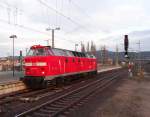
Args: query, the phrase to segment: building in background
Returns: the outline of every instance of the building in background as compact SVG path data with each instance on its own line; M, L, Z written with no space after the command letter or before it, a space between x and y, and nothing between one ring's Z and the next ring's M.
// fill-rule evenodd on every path
M11 56L7 57L4 57L0 58L0 71L12 71L13 67L13 57ZM21 58L16 56L14 59L14 63L15 69L16 71L20 71L22 67L20 63L20 61L23 61L19 59Z

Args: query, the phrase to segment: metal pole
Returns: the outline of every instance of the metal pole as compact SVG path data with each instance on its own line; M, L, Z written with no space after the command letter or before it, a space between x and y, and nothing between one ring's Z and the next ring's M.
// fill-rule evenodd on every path
M13 38L13 78L14 76L14 36Z
M76 50L76 43L75 45L75 52Z
M22 71L22 51L20 51L20 71Z
M47 31L52 30L52 44L51 45L53 49L55 47L54 36L54 31L56 30L60 30L60 28L58 27L54 29L48 28L46 29Z
M77 51L77 48L78 44L75 44L75 51Z
M140 39L139 42L139 69L141 72L141 59L140 61L141 57L141 50L140 43Z
M26 48L26 55L27 57L28 49L28 48Z
M54 29L52 29L52 48L54 48Z
M118 66L118 46L116 44L116 66Z

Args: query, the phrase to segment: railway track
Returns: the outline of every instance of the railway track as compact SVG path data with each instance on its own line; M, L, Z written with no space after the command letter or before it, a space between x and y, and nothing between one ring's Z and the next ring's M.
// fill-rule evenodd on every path
M107 78L111 76L112 76L117 73L117 74L121 71L123 70L119 69L118 70L114 70L107 72L102 73L92 78L85 78L85 77L78 81L73 82L68 85L68 84L62 87L49 87L46 89L38 90L32 91L34 90L23 91L19 93L16 93L8 98L4 99L1 99L0 97L0 115L3 117L11 117L19 115L24 112L30 110L32 108L38 106L36 105L40 105L44 104L44 103L57 98L80 87L85 86L85 85L93 82L99 78L104 79L102 78Z
M0 107L5 104L9 104L8 103L13 101L13 102L17 101L26 102L32 102L38 100L42 98L50 95L54 93L62 91L64 89L66 89L70 87L71 86L68 86L68 85L63 87L61 85L61 87L54 85L52 85L49 81L49 84L47 88L46 89L42 89L36 90L28 89L16 91L9 93L5 94L7 95L4 94L0 96ZM73 82L70 84L69 85L72 85L72 84L80 82L81 80ZM10 83L8 84L12 84L14 83ZM18 86L17 84L16 87Z
M85 84L73 90L71 90L68 92L55 98L45 102L45 103L40 104L28 110L16 115L15 117L25 117L23 116L32 117L34 116L39 117L56 117L60 115L63 115L70 110L76 106L80 105L81 104L89 97L98 91L105 89L107 87L119 78L124 72L120 72L122 73L117 73L109 75L109 76L98 79L85 85Z

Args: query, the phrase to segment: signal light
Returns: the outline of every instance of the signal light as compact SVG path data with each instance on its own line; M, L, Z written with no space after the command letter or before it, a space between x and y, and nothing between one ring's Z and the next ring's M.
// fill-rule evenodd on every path
M124 42L125 55L125 58L127 56L128 58L128 45L129 47L128 35L125 35Z
M125 35L124 43L125 51L128 51L129 42L128 41L128 35Z

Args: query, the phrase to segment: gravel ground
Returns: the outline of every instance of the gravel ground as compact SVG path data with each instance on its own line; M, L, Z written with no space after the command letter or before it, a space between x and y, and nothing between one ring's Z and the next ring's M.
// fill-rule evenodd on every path
M69 117L150 117L150 76L143 79L138 79L136 78L132 79L126 78L119 81L114 84L112 84L112 86L106 89L102 92L100 92L96 94L89 100L85 103L79 107L78 107L72 111L71 112L68 116Z
M126 79L125 81L124 79L124 84L116 89L116 94L111 97L111 98L106 101L105 105L98 107L93 115L93 117L149 117L150 115L150 80L134 80Z

